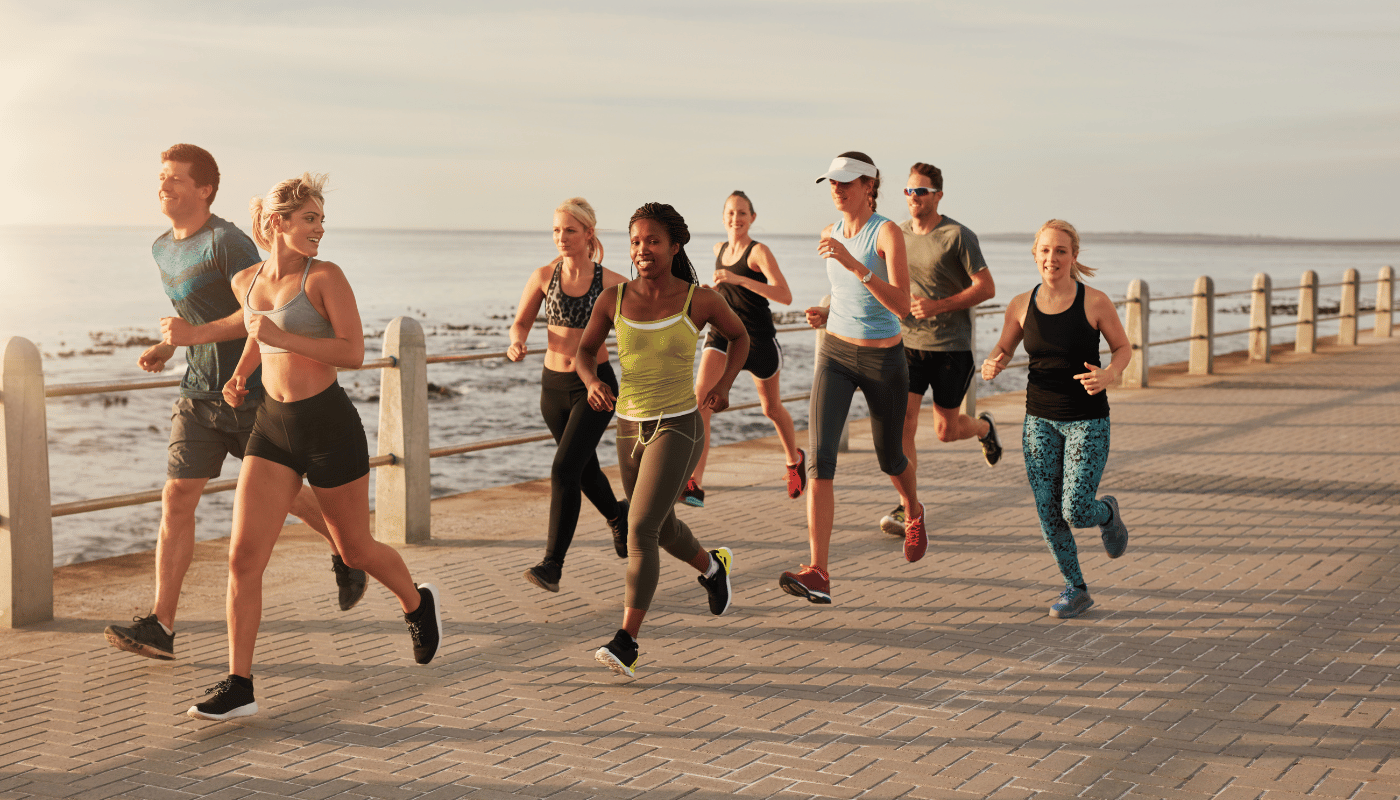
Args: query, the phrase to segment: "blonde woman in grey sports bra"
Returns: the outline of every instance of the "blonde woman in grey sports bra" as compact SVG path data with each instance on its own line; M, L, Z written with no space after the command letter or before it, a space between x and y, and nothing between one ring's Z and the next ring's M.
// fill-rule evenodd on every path
M392 592L400 602L411 636L415 661L425 665L435 656L440 640L439 592L430 584L415 584L399 552L373 538L368 523L368 447L357 411L336 380L337 368L358 368L364 361L362 324L353 291L337 264L316 259L324 230L324 176L303 175L277 184L265 198L254 198L251 208L255 242L271 254L265 262L235 275L232 286L243 307L247 338L243 354L223 390L224 399L235 408L244 401L248 376L261 365L265 395L244 455L234 502L228 593L229 676L209 691L209 697L188 710L197 719L222 720L256 714L251 665L262 611L263 575L291 504L306 477L317 497L332 536L345 562L368 573Z

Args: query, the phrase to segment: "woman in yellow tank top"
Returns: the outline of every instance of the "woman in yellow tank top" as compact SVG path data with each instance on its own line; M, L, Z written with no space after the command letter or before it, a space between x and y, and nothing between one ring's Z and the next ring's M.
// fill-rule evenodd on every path
M675 513L674 506L701 453L704 442L699 403L714 412L727 408L729 390L746 360L749 343L744 326L720 294L698 286L694 270L683 248L691 237L683 218L669 205L648 202L633 215L629 224L630 255L639 278L604 290L595 305L575 358L577 373L588 388L590 405L599 410L615 408L619 419L616 439L622 480L628 499L628 567L622 627L611 641L596 652L595 659L620 675L635 676L640 626L656 590L660 565L658 547L699 570L712 613L721 616L730 607L732 554L727 547L707 551ZM693 390L693 365L699 332L707 323L730 341L725 370L716 386L698 403ZM596 354L614 326L621 374L618 397L596 374Z

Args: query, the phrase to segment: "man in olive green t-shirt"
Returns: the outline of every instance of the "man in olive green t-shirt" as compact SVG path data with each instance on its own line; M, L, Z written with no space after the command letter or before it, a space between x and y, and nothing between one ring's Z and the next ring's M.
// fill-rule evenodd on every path
M917 464L915 441L921 405L926 392L932 388L934 425L940 441L949 442L978 436L989 466L1000 459L1001 449L992 415L984 412L975 420L959 410L973 377L974 365L972 350L973 306L994 296L996 288L974 233L951 218L940 214L938 208L943 195L943 177L938 167L918 162L911 169L905 192L911 219L900 225L904 234L911 290L911 313L900 322L909 372L909 399L904 422L904 451L912 466ZM901 505L879 521L882 529L893 535L904 535L905 513Z

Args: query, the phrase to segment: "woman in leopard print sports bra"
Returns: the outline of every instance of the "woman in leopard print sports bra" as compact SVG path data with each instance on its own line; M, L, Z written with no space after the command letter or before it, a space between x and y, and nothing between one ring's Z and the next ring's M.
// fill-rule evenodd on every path
M527 338L543 304L546 313L547 341L541 383L541 414L558 445L551 472L552 493L545 554L541 562L524 573L527 581L545 590L557 593L565 558L575 532L584 494L609 523L617 556L627 558L627 502L618 500L596 457L596 449L612 417L612 410L595 410L587 403L587 390L576 374L574 362L581 336L590 318L595 302L604 289L627 281L625 277L601 266L603 247L595 233L596 213L583 197L566 200L554 212L553 235L560 257L532 272L526 282L510 334L509 360L519 361L528 353ZM616 390L617 380L608 361L607 347L598 350L599 376Z

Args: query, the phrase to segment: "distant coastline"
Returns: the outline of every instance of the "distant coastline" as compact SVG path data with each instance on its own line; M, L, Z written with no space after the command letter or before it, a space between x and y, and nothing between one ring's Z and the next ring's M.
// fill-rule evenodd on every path
M1087 243L1115 244L1250 245L1400 246L1400 239L1300 238L1261 235L1231 234L1127 232L1081 232L1081 238ZM344 227L344 232L446 235L470 234L481 235L536 235L548 239L550 231L542 229L513 230L353 227ZM158 225L36 225L5 223L0 225L0 230L71 230L75 229L112 230L150 230L156 236L163 228ZM1009 242L1029 241L1033 232L979 233L979 240ZM757 237L808 238L814 236L812 232L778 232L755 230ZM724 231L692 231L692 239L704 241L725 239ZM601 227L599 233L621 235L623 231Z

